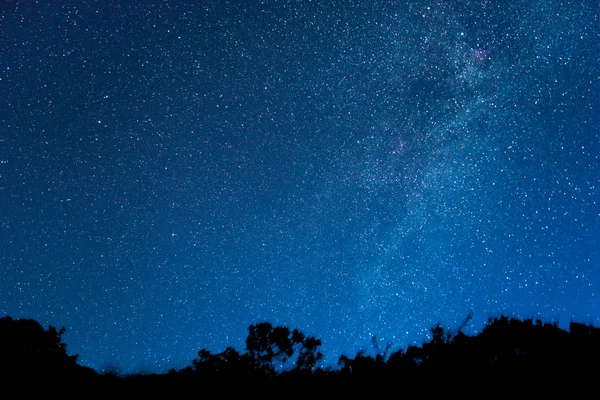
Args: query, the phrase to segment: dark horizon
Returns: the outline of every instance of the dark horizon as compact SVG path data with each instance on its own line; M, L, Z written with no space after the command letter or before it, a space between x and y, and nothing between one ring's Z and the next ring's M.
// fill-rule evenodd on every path
M299 330L264 322L249 326L243 352L230 347L219 353L213 353L206 349L199 350L196 357L186 366L159 373L141 370L124 373L116 367L100 372L77 363L78 355L67 355L68 345L63 341L64 328L49 327L45 329L34 319L13 319L9 316L0 318L0 377L13 381L68 383L207 383L219 379L277 383L355 383L359 381L396 383L403 380L411 385L415 384L414 378L434 378L483 377L494 380L508 378L503 384L512 385L530 381L531 376L560 379L565 382L574 379L581 385L586 385L585 378L597 370L595 366L600 355L600 327L572 322L567 332L555 325L532 319L521 320L504 316L489 320L484 329L476 335L467 335L462 330L470 319L470 315L459 329L450 331L438 325L430 329L430 339L420 345L394 350L391 344L380 346L376 338L372 338L372 348L362 350L353 355L341 355L335 366L322 366L323 352L321 340L307 335Z

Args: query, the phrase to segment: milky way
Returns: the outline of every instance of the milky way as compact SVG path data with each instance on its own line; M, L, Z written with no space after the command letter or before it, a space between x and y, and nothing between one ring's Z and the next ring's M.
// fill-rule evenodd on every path
M322 339L327 362L334 363L341 354L373 349L371 337L398 348L424 340L435 323L456 330L469 315L474 316L464 330L477 333L488 318L502 314L550 321L600 323L600 166L599 17L597 1L512 1L376 2L240 1L82 1L6 1L0 5L0 314L66 328L64 339L81 364L101 370L108 368L161 371L188 365L202 347L221 352L227 345L243 350L248 325L262 321L286 325Z

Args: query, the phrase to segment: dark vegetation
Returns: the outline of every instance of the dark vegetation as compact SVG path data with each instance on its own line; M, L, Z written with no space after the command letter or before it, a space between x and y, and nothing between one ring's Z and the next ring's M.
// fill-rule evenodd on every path
M76 383L209 383L221 380L253 380L257 382L338 383L369 381L409 382L411 378L439 376L453 376L471 379L475 376L484 377L508 377L517 379L543 377L546 382L553 378L575 377L583 381L585 376L596 377L600 371L600 328L572 322L569 331L562 330L557 325L530 319L521 320L504 317L490 319L483 330L476 336L465 335L460 328L457 333L451 334L438 325L431 329L431 339L420 346L413 346L390 353L390 345L382 352L373 340L376 355L367 355L366 351L361 351L353 357L341 356L337 368L323 368L318 365L323 356L320 351L321 341L300 332L265 322L250 326L244 353L229 347L216 355L203 348L188 367L163 374L143 374L121 375L110 373L101 374L94 370L77 364L77 355L70 356L61 337L65 330L51 327L45 330L36 320L24 319L0 318L0 379L5 382L29 381Z

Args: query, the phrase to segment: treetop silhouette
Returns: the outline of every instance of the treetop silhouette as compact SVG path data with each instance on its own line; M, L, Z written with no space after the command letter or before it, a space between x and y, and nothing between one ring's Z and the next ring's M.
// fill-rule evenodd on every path
M249 326L244 353L230 347L215 355L206 349L200 350L191 365L180 370L171 369L167 374L140 374L125 376L110 374L100 375L91 369L77 365L77 355L68 355L62 337L64 330L51 327L45 330L37 321L24 319L16 320L9 317L0 318L0 378L82 382L148 383L209 382L215 378L244 381L248 379L290 382L319 382L324 383L408 379L416 377L462 374L466 376L507 374L513 377L539 373L563 378L575 374L597 373L600 359L600 328L572 322L569 331L564 331L556 325L530 319L520 320L503 316L489 321L477 336L468 336L461 331L470 318L456 331L447 331L438 325L431 329L431 338L420 346L415 345L390 353L391 343L381 350L374 336L375 356L369 356L364 350L351 357L343 354L338 360L338 369L317 366L323 358L320 340L306 335L298 330L263 322Z

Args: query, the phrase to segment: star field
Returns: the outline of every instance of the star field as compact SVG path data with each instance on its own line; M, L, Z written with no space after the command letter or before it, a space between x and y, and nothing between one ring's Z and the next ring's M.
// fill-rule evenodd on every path
M474 315L465 331L476 333L490 316L538 317L548 321L600 323L600 70L598 4L593 1L293 1L42 1L0 1L0 314L65 328L69 354L79 354L78 363L100 370L116 366L125 371L159 371L187 366L202 348L220 352L229 345L242 351L249 324L265 321L286 325L322 339L326 360L334 364L340 355L372 348L371 337L401 347L424 340L437 322L453 330L470 314Z

